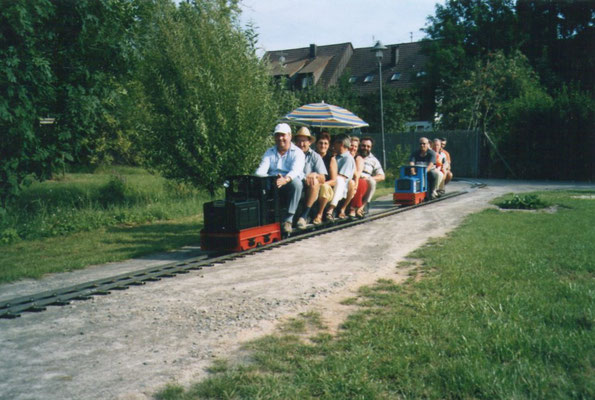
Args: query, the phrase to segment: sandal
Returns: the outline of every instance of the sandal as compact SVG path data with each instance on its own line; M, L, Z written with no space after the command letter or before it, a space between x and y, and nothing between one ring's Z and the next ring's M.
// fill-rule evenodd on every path
M317 216L312 222L314 225L320 225L322 222L322 218Z
M330 222L336 221L335 220L335 218L332 213L327 213L326 216L326 220Z
M341 219L346 219L347 217L347 215L343 212L341 212L337 217L337 218L343 220Z
M365 210L363 209L358 209L356 212L357 217L362 218L366 217L365 216Z

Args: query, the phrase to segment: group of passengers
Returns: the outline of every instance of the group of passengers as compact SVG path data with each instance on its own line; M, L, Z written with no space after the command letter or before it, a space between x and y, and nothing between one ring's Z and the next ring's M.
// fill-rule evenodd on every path
M266 151L255 173L258 176L274 176L276 185L288 201L288 211L282 225L283 232L291 233L293 229L293 222L300 200L304 197L303 208L296 224L298 229L305 229L310 219L313 225L320 225L324 220L331 221L338 219L364 217L367 204L372 200L377 183L385 179L385 174L379 161L371 152L373 145L373 139L369 137L350 137L345 134L337 134L332 139L328 132L323 131L315 138L307 127L302 127L295 133L295 145L292 141L292 132L289 124L281 123L274 128L275 145ZM452 177L450 170L450 155L443 149L447 140L434 139L431 150L428 138L420 138L420 149L412 154L410 164L424 163L427 167L431 186L430 198L437 197L444 192L444 186ZM312 210L317 208L317 213L313 216ZM315 149L311 148L315 142Z
M450 154L445 149L447 142L446 138L435 138L431 143L427 137L422 137L419 141L420 148L412 153L410 160L410 166L420 165L425 166L427 170L429 189L428 191L429 199L433 199L442 196L445 192L445 185L452 179L453 175L450 168L451 162ZM413 168L409 171L413 176L417 171Z

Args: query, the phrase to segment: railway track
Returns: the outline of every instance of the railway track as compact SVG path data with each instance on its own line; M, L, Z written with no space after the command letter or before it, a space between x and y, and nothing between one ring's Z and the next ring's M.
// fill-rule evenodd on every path
M343 229L414 209L462 195L469 191L457 191L433 200L412 206L390 207L360 219L352 220L342 220L317 229L310 227L280 241L237 253L223 254L207 254L181 261L139 270L132 272L75 285L59 289L46 291L35 294L8 299L0 302L0 319L11 319L20 317L23 312L40 312L46 310L50 306L63 306L75 301L87 300L94 296L109 295L112 291L125 290L132 286L137 286L201 269L210 267L252 254L265 251L269 249L286 245L291 243L338 230ZM470 187L482 187L482 183L473 183Z

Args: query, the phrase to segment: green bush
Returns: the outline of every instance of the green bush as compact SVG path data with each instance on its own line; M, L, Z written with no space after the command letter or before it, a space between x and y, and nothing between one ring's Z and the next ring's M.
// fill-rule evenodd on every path
M541 209L549 206L549 204L535 195L530 194L525 196L513 195L512 199L505 200L496 204L501 208L508 209Z
M400 166L407 164L411 153L407 147L399 144L395 148L393 151L389 152L387 159L388 163L387 172L387 178L389 177L395 179L399 176L399 170Z

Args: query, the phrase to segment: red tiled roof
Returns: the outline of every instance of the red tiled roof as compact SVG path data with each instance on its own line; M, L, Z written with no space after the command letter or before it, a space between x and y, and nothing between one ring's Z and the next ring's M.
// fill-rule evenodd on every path
M264 58L268 60L271 66L271 75L287 75L286 73L282 73L283 69L280 65L279 60L281 56L285 57L285 65L296 63L303 61L305 62L303 67L307 73L312 73L319 76L317 84L326 87L334 85L342 72L353 51L353 46L348 43L330 45L316 46L316 57L310 57L310 47L266 52ZM304 73L300 70L295 73Z
M266 52L264 57L268 60L271 66L271 74L275 76L284 75L291 77L297 74L313 74L315 84L320 85L326 88L335 84L346 69L350 71L350 76L355 78L354 89L361 94L378 91L378 62L371 47L354 49L350 42L331 45L318 46ZM410 87L418 74L422 72L427 58L421 52L421 42L387 45L387 49L383 51L382 68L383 87L390 87L401 88ZM367 83L363 81L367 75L373 75L373 80ZM280 65L279 60L282 55L285 59L284 66ZM400 74L398 80L392 80L391 77L396 73ZM311 51L315 48L315 57L311 57Z
M427 57L421 54L421 42L408 43L388 45L386 50L383 51L382 68L383 87L388 87L403 88L410 87L417 74L423 71ZM371 47L355 49L352 57L346 67L350 72L350 76L357 78L353 84L355 89L361 94L377 91L379 86L378 81L379 70L378 67L378 62ZM364 78L371 74L374 78L372 82L365 83ZM400 73L399 80L390 80L394 73Z

